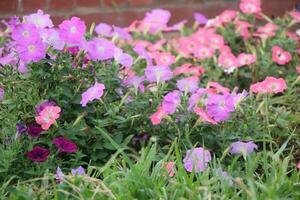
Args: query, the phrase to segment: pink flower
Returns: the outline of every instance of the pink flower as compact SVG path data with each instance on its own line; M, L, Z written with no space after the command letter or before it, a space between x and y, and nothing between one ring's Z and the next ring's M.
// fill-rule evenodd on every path
M145 69L145 73L146 79L150 82L156 82L158 85L158 83L166 81L172 78L173 74L173 73L169 67L167 66L149 66Z
M198 89L198 77L192 76L193 77L189 77L179 80L178 80L176 84L179 90L186 93L189 92L193 93L194 92Z
M86 31L86 27L84 22L80 20L81 19L77 17L73 17L69 20L64 20L59 26L59 28L60 38L69 44L81 44L82 40L83 42L85 31Z
M181 101L180 97L181 98L180 94L181 95L179 91L175 90L176 91L170 92L164 96L163 102L162 103L162 107L163 109L166 113L171 114L175 113L177 107L180 103Z
M268 93L273 93L277 94L278 93L282 93L287 87L285 80L281 78L277 78L279 79L272 77L266 77L266 79L264 81L253 84L250 87L250 91L254 92L255 93L263 93L261 94Z
M80 103L83 106L81 107L86 107L87 103L92 101L96 99L98 99L99 100L103 94L103 92L105 88L104 84L103 84L96 82L95 83L95 84L84 92L81 96L82 96Z
M218 17L217 15L217 20L221 23L228 23L234 21L235 17L236 17L238 12L233 10L227 10L223 11Z
M244 38L242 39L248 39L251 35L249 30L248 29L248 28L253 26L253 25L246 21L242 21L238 20L234 22L236 26L236 32Z
M224 70L228 73L230 73L239 66L239 63L237 58L230 52L224 51L226 52L221 52L221 53L218 59L218 65L224 68Z
M239 66L250 65L256 63L256 56L255 54L251 54L241 53L240 55L239 53L237 60L238 58Z
M105 37L111 37L112 35L112 28L109 24L103 23L98 24L95 28L95 32L99 35Z
M153 125L158 125L162 122L160 121L167 116L167 112L161 107L163 106L159 106L156 112L150 116L151 121Z
M24 17L27 23L35 24L37 28L47 28L45 27L52 28L53 26L53 24L50 18L50 15L48 14L44 14L42 10L38 10L37 13L34 13L30 15Z
M211 155L209 151L201 147L199 147L187 151L186 154L185 158L183 160L185 169L189 172L192 172L194 168L195 172L201 172L205 171L208 166L208 164L211 160Z
M299 75L300 73L300 66L296 67L296 70Z
M300 171L300 161L297 165L297 167Z
M115 48L114 53L114 58L117 62L118 64L122 64L121 65L126 67L129 68L132 66L133 62L133 58L128 54L123 52L123 50L119 48Z
M167 26L167 24L171 17L171 13L169 11L162 9L154 9L153 11L147 12L145 17L142 21L141 23L141 27L146 31L152 34L156 33L157 31L165 29Z
M215 89L217 93L229 94L230 93L230 89L225 87L220 84L216 82L208 82L207 87L211 87Z
M30 42L23 44L21 44L16 47L16 51L19 53L19 57L24 63L28 63L33 62L31 61L37 62L46 57L46 48L44 44L40 41L33 41L35 42Z
M175 63L176 61L176 57L174 56L169 52L156 52L154 53L153 54L153 55L157 65L162 65L169 66Z
M289 13L292 18L297 22L300 22L300 12L296 11L292 11Z
M260 36L262 38L274 37L278 28L278 26L272 23L268 23L263 26L259 28L258 27L257 33L256 35Z
M177 77L177 75L184 74L196 76L198 77L205 72L205 69L201 66L193 66L189 63L186 63L182 65L183 66L177 67L174 71L174 73Z
M59 113L61 112L61 108L57 106L47 106L49 107L44 108L35 119L38 124L42 126L41 127L45 130L48 130L53 123L55 123L56 119L58 119L60 115Z
M89 58L96 61L97 60L105 60L110 59L114 57L115 50L115 46L112 42L105 39L100 38L96 38L87 42L87 47L86 47L88 54Z
M162 165L163 167L167 172L170 177L173 177L175 174L175 163L172 161L168 162L163 162Z
M221 49L224 45L225 44L223 36L216 34L212 33L214 34L206 34L205 38L206 40L206 44L207 46L212 48L215 49Z
M216 51L212 48L207 47L203 45L199 45L194 53L195 57L201 60L208 59L208 58L212 58L215 52Z
M17 26L12 31L12 38L20 44L24 46L25 45L29 43L31 44L36 42L36 41L40 40L40 35L38 30L36 26L32 24L26 23L24 23Z
M206 107L207 105L207 111L208 115L212 117L216 122L219 122L227 120L230 116L230 113L234 111L235 109L234 100L233 96L229 95L215 95L211 94L207 100Z
M292 58L291 54L287 51L285 51L281 48L279 46L275 45L274 47L273 45L272 52L272 58L274 62L280 65L284 65L290 62Z
M261 1L259 0L242 0L239 6L242 12L246 14L255 14L261 12Z
M216 125L218 123L211 117L210 117L206 111L199 107L195 107L194 110L195 113L199 116L202 121L211 123L212 124Z

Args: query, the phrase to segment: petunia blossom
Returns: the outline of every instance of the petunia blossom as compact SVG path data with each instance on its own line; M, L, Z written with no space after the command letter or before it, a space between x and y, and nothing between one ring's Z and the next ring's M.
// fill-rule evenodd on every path
M274 62L280 65L284 65L290 62L292 58L291 54L287 51L285 51L281 48L280 47L275 45L274 47L273 45L272 52L272 58Z
M89 58L96 61L97 60L103 60L112 59L114 56L115 45L112 42L102 38L96 38L87 42L86 48L88 53Z
M96 82L93 86L88 89L83 93L81 94L82 98L80 102L80 105L81 103L82 107L86 107L86 106L88 102L92 102L93 100L97 99L99 100L103 94L103 92L105 88L104 84L103 84Z
M33 149L25 154L26 156L27 157L34 162L44 162L46 161L48 156L50 153L50 151L49 150L44 148L40 146L35 146Z
M243 0L241 1L239 6L242 12L246 14L255 14L261 12L261 0Z
M16 47L16 51L18 52L19 56L19 57L24 63L37 62L46 57L46 48L42 41L37 41L33 42L29 42L24 44L21 44Z
M75 153L77 150L77 145L70 140L66 138L62 137L58 137L54 138L52 142L53 142L53 144L57 147L60 152L71 153Z
M57 106L48 106L42 110L35 119L38 124L42 126L41 127L45 130L48 130L52 124L54 124L56 120L57 119L59 118L61 110L61 108Z
M195 107L194 110L195 113L199 116L201 121L208 122L214 125L219 124L210 116L209 116L207 112L203 109L199 107Z
M49 14L43 14L45 13L41 10L38 10L37 13L34 13L24 17L27 23L35 24L38 28L47 28L45 27L52 28L53 26L53 24Z
M211 94L207 100L207 105L206 103L207 108L207 112L215 121L219 122L227 120L230 116L230 113L234 111L235 110L234 101L233 97L230 95L222 95L214 94L216 95Z
M251 141L245 142L238 141L233 143L232 143L230 147L230 153L233 154L246 154L246 155L251 153L252 152L256 149L258 148L256 144Z
M198 77L192 76L193 77L189 77L182 79L178 80L176 84L179 90L186 93L190 92L191 93L195 92L198 88Z
M85 32L86 30L86 26L84 22L85 21L79 20L81 19L77 17L73 17L69 20L64 20L59 26L59 30L60 38L68 44L73 44L71 45L77 44L81 44L82 40L83 42Z
M119 48L115 48L114 53L114 59L118 62L116 63L120 64L125 67L129 68L131 67L133 63L133 59L131 55L128 54L123 52L123 50Z
M166 81L172 78L173 74L173 73L169 67L165 66L149 66L145 69L145 73L146 79L150 82L156 82L158 85L158 83Z
M282 93L287 87L285 80L281 78L270 77L266 77L266 78L264 81L255 83L250 86L250 91L252 91L254 93L263 93L261 94L269 93L273 93L277 94L278 93Z
M180 103L181 101L180 97L181 99L180 92L176 90L171 92L170 92L164 96L163 103L162 101L162 106L163 110L169 114L171 114L175 113L176 109Z
M78 166L80 167L73 169L72 167L71 172L71 174L74 176L79 175L80 176L85 175L85 170L82 166Z
M201 147L198 147L187 151L186 154L186 155L183 160L184 166L185 168L188 172L192 172L193 170L194 169L196 173L205 171L208 166L208 164L211 160L211 155L209 151Z
M160 121L167 116L167 112L161 107L163 106L159 106L156 112L151 115L150 118L151 121L153 125L158 125L162 122Z

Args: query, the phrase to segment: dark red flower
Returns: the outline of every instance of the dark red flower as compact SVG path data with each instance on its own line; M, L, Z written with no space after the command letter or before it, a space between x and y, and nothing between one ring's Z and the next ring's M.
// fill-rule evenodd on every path
M27 132L30 136L34 138L38 138L40 136L41 132L45 131L38 125L36 124L30 124L28 125L27 126Z
M32 150L26 153L26 156L34 162L42 162L46 161L48 156L50 153L50 151L49 150L39 146L35 146Z
M60 152L71 153L73 153L77 151L77 145L70 140L66 138L62 137L57 137L53 139L53 144L56 145L56 146Z

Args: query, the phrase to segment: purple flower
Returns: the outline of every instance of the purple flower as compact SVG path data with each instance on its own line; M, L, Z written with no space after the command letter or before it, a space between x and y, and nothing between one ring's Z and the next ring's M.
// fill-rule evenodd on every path
M45 108L49 106L56 106L57 105L54 101L48 100L45 101L41 103L42 104L37 105L35 109L37 114L38 114Z
M65 44L65 42L60 39L59 32L57 29L51 28L53 29L43 29L40 31L41 37L43 42L49 46L52 46L53 49L58 50L62 50L64 48Z
M23 123L17 123L16 126L16 132L15 139L19 138L19 137L27 131L27 128L25 124Z
M183 160L185 169L189 172L192 172L194 168L195 172L203 172L207 168L208 164L211 160L211 155L209 151L204 149L200 147L189 150L188 150L184 159Z
M214 120L218 122L227 120L230 116L230 113L234 111L235 110L234 101L233 97L230 95L222 95L212 94L209 98L208 97L207 104L206 103L208 114L214 118Z
M52 28L53 26L53 24L50 18L50 15L48 14L44 14L42 10L38 10L37 13L32 14L24 17L27 23L35 24L38 28L47 28L45 27Z
M173 74L173 73L169 67L167 66L148 66L145 70L145 75L148 81L151 82L156 82L158 85L158 83L166 81L172 78Z
M55 175L56 180L59 184L61 182L64 175L61 169L59 168L61 167L57 167L57 169Z
M206 24L208 20L206 16L201 13L197 12L195 12L194 15L195 20L201 25L203 24L204 26Z
M73 176L80 175L85 175L85 169L83 167L79 166L78 168L72 169L71 168L71 173Z
M90 58L91 59L96 61L97 60L105 60L113 58L114 54L115 45L111 42L105 39L95 38L97 39L93 39L88 42L87 43L87 51Z
M0 101L2 101L4 97L4 90L1 86L0 88Z
M99 100L103 94L103 91L105 88L104 84L102 84L97 82L94 84L95 85L91 87L82 94L82 98L80 104L84 107L86 106L89 101L93 101L93 100L97 99Z
M21 44L16 47L17 52L19 53L19 57L24 63L28 63L33 62L31 61L37 62L46 57L46 48L42 41L39 40L34 42L29 42L25 44Z
M113 30L114 30L112 34L114 38L122 39L127 40L131 40L132 38L130 34L126 31L126 29L120 27L114 26L113 25Z
M194 92L198 89L198 78L194 76L190 77L188 77L177 81L177 84L176 84L179 90L186 93L189 92L193 93Z
M136 45L133 49L139 56L139 57L144 58L147 62L147 64L148 66L152 66L153 64L152 59L149 54L144 47L140 45Z
M16 58L15 53L11 52L10 53L0 58L0 65L4 66L10 64L15 64L16 62Z
M112 27L109 25L105 23L101 23L99 24L95 27L95 31L98 35L106 37L111 37L112 35Z
M57 137L55 138L54 138L52 142L53 142L54 146L55 144L56 146L60 152L71 153L75 153L77 150L77 145L70 140L66 138L62 137Z
M142 22L143 28L144 28L151 33L156 33L157 31L165 29L167 26L167 24L171 17L171 13L167 10L161 9L155 9L151 11L146 13L146 15Z
M30 124L28 125L27 126L27 133L33 138L38 138L40 135L44 130L39 125L35 124Z
M24 23L17 26L17 27L12 30L12 35L11 35L14 40L18 42L16 43L22 44L22 46L26 46L26 44L30 44L34 43L39 40L40 40L40 35L38 29L35 25L28 23Z
M180 94L181 95L179 91L175 90L176 91L170 92L166 95L165 95L163 100L162 105L163 110L170 114L176 113L175 112L177 107L180 103L181 101L180 97L181 98Z
M188 110L191 111L192 111L194 107L198 102L201 97L205 94L206 91L207 90L203 88L199 88L195 93L191 95L188 101Z
M18 68L18 72L22 73L23 74L28 72L28 70L26 64L22 61L20 61L19 64Z
M50 151L49 150L39 146L35 146L33 149L25 154L28 158L34 162L44 162L46 161L48 156L50 153Z
M123 52L123 50L119 48L115 48L114 53L114 58L117 62L118 64L122 64L121 65L126 67L129 68L132 66L133 62L133 58L128 54Z
M133 76L128 77L124 82L125 85L128 86L132 86L137 90L145 79L143 76L141 77L133 75Z
M230 151L231 154L246 154L246 155L251 153L252 152L259 147L254 143L252 141L246 142L237 141L237 142L232 143L230 147L231 148Z
M69 44L81 44L82 40L83 42L85 32L86 30L86 26L84 22L80 20L81 19L77 17L73 17L69 20L64 20L59 26L59 30L60 38Z

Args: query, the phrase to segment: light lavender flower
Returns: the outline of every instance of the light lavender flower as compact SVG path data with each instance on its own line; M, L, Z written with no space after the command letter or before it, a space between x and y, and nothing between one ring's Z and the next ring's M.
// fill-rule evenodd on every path
M243 154L247 155L251 153L256 149L258 149L258 146L254 143L252 141L244 142L239 141L232 143L230 147L231 148L230 151L231 154L235 154L235 155L239 154Z
M186 154L185 158L183 160L185 169L189 172L192 172L194 168L195 172L201 172L205 171L208 166L208 164L211 160L211 155L209 151L201 147L199 147L187 151Z
M85 175L85 169L81 166L77 167L79 168L71 169L71 174L74 176L79 175L82 176L80 175Z

